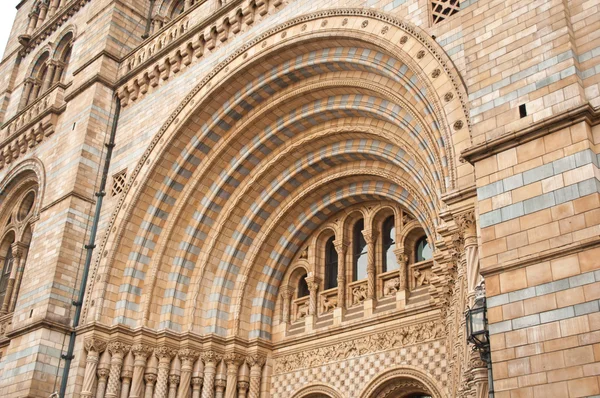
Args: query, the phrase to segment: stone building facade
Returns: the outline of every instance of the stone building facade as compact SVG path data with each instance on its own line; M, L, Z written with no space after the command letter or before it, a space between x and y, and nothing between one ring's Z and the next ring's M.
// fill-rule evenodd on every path
M496 398L600 396L600 2L591 0L25 0L20 2L0 73L0 397L48 397L60 390L67 367L66 396L108 398L268 398L487 397L488 381L485 365L466 343L464 314L478 286L485 284Z

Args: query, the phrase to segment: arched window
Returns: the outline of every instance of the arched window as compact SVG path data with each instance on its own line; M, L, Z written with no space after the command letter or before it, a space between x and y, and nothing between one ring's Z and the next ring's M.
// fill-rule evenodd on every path
M394 252L396 248L396 234L395 221L394 216L390 216L385 220L383 224L382 239L382 250L383 258L382 271L386 272L394 270L399 269L399 266L396 255Z
M7 241L2 246L4 258L2 265L0 277L0 307L2 307L6 293L11 272L12 272L13 261L13 257L11 245L12 241Z
M170 19L174 19L175 18L182 13L183 13L185 4L184 0L174 1L173 3L170 10L169 15Z
M362 233L364 229L364 220L360 219L354 226L353 231L353 282L367 278L367 263L368 251L367 244Z
M428 242L426 237L423 237L417 241L415 253L415 262L419 262L429 260L432 258L432 250Z
M337 287L338 267L338 255L334 244L335 236L332 236L327 242L325 246L325 290Z
M308 296L310 294L306 280L307 274L303 274L300 278L298 282L297 294L297 298L300 298Z

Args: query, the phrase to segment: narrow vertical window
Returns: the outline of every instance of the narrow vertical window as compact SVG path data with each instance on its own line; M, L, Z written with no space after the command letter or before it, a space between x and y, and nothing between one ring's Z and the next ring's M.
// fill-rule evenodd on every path
M4 301L4 298L6 293L8 282L12 269L13 261L13 257L11 248L9 245L8 251L4 260L2 271L0 275L0 307Z
M396 247L395 237L396 233L394 216L390 216L384 221L382 234L383 236L382 243L383 263L383 267L382 271L386 272L399 269L399 265L396 256L394 252Z
M325 290L337 287L338 267L338 255L334 243L335 238L333 235L327 242L325 246Z
M428 242L427 241L426 237L422 237L417 243L416 248L416 256L415 261L418 262L424 261L428 260L432 258L432 250Z
M367 275L367 254L368 248L362 232L364 229L364 220L360 219L354 226L353 231L353 281L356 281L366 279Z
M306 280L307 274L303 274L300 278L298 282L297 294L297 298L300 298L308 296L310 294Z

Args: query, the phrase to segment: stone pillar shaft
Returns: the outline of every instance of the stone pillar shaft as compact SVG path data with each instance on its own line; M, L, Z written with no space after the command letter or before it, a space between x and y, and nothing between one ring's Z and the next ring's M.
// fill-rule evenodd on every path
M348 245L341 241L335 240L334 243L338 256L338 273L337 277L338 303L338 308L345 308L346 304L346 254Z
M375 255L376 233L371 230L363 230L362 232L364 237L367 244L367 299L375 299L376 283Z

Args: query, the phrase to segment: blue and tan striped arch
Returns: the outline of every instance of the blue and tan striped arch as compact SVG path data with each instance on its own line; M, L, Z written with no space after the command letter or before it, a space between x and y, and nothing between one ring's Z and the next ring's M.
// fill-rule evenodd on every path
M253 338L270 339L275 300L281 279L297 250L319 225L347 206L368 201L392 201L412 213L431 237L435 238L441 195L457 187L457 147L470 142L463 83L443 50L417 28L376 12L361 10L338 10L303 16L264 33L235 52L196 87L165 124L143 156L110 223L110 227L93 278L89 296L98 302L94 319L104 323ZM465 126L461 129L452 128L458 120Z

